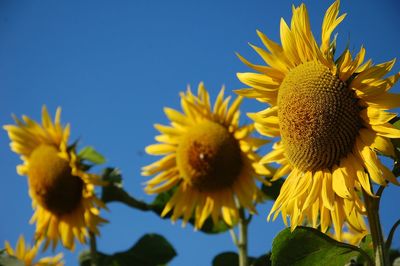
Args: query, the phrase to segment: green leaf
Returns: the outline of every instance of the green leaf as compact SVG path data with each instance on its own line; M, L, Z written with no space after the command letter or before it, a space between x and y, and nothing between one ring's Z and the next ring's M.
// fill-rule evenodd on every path
M84 147L78 154L78 156L80 159L89 161L95 164L104 164L106 161L105 157L98 152L91 146L86 146L88 147Z
M261 189L267 199L274 200L276 200L279 195L281 188L285 180L281 179L279 179L273 182L272 182L271 186L266 186L264 183L261 188Z
M4 250L3 252L0 253L0 266L24 266L25 264L24 262L16 258L16 257L5 254Z
M156 234L147 234L138 240L136 244L126 251L114 253L113 255L109 255L99 252L98 251L97 258L98 266L106 266L110 265L121 266L129 265L152 266L157 266L164 265L173 259L177 254L172 246L163 236ZM90 253L86 251L80 255L80 266L90 266L91 260Z
M297 227L292 233L289 228L285 229L278 234L273 241L272 246L272 253L271 257L272 265L277 266L291 265L296 266L320 265L329 266L344 265L361 254L365 256L366 259L370 261L370 259L364 251L357 247L348 244L342 243L332 239L326 235L315 229L307 227Z
M215 257L214 258L212 262L212 266L239 266L239 257L237 253L233 252L224 252L219 254Z
M362 240L360 244L360 248L366 253L367 253L370 258L374 258L375 257L374 252L372 239L371 235L366 235ZM357 259L357 262L361 264L363 264L367 262L367 260L365 256L360 255Z
M108 167L103 170L101 175L102 179L103 180L111 183L119 187L122 187L122 176L120 171L118 168L114 168Z
M390 251L389 249L389 257L390 265L397 266L399 266L400 264L400 250L395 250L391 249Z
M257 258L252 261L250 266L271 266L271 253L267 253L267 254L261 256Z
M219 254L213 259L212 266L239 266L239 257L237 253L233 252L224 252ZM250 266L269 266L271 265L270 260L270 253L269 253L256 258L252 257L248 257L248 262Z
M163 236L156 234L146 234L131 248L130 252L135 254L135 256L139 258L143 261L143 265L147 264L150 265L157 265L164 264L168 262L177 255L176 251L174 249L171 245Z

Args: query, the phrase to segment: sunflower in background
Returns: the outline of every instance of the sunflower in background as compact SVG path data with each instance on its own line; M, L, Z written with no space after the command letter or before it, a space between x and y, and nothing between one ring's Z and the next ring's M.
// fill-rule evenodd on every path
M290 28L282 18L280 26L281 45L274 42L259 31L258 35L268 50L252 46L268 66L256 65L239 56L244 63L260 73L239 73L238 78L251 88L236 91L240 95L255 98L270 105L266 110L249 115L255 122L256 129L263 135L282 138L274 146L272 152L263 157L261 163L277 162L282 165L275 174L274 179L289 174L271 211L268 220L274 213L274 220L280 212L286 225L289 216L292 230L306 219L315 227L319 227L325 233L333 223L336 238L341 241L343 224L347 222L353 232L366 233L366 227L363 220L366 210L361 196L362 192L372 196L372 181L385 187L388 182L399 184L391 171L380 162L376 152L394 157L394 150L390 138L400 138L400 131L388 122L397 115L386 111L400 105L400 95L388 92L400 76L400 72L390 77L385 77L394 65L394 60L374 66L370 60L364 63L365 51L363 46L354 58L347 48L335 62L334 56L335 40L331 43L331 35L346 14L339 16L339 1L335 1L326 12L322 27L322 43L318 45L311 31L307 10L304 4L294 8Z
M25 266L64 266L63 258L63 254L61 252L54 257L47 257L39 259L40 260L34 263L34 260L40 247L41 243L37 243L32 247L26 244L23 236L21 235L18 240L15 250L13 249L8 241L5 242L5 251L8 255L13 256L23 262Z
M69 124L63 128L60 121L61 109L57 109L54 122L52 122L45 105L42 109L42 125L23 115L22 121L14 117L16 125L8 125L4 126L11 140L10 147L15 153L20 154L23 164L17 167L18 174L28 176L29 194L32 199L32 205L35 212L30 223L36 223L36 236L38 240L45 239L45 250L51 242L54 249L60 239L65 248L73 250L75 245L75 238L84 243L89 231L99 235L97 226L106 221L99 216L99 207L105 207L103 202L98 199L94 193L94 186L100 183L100 177L82 171L79 159L76 154L74 149L69 149L67 145L70 132Z
M145 191L150 194L160 193L176 188L171 198L162 212L163 217L173 210L171 218L174 221L183 216L183 225L194 215L195 221L195 228L200 229L210 214L215 224L221 217L229 226L238 222L240 206L248 209L251 213L255 212L254 202L261 193L256 184L256 180L267 183L260 175L272 175L271 169L257 164L259 156L254 152L268 141L249 136L253 131L253 125L239 126L240 113L239 108L242 98L238 96L228 108L230 97L224 98L224 88L220 91L213 108L210 103L210 96L201 82L198 88L198 95L193 95L190 89L180 95L183 113L169 108L164 109L167 116L171 121L171 126L156 124L155 128L162 134L155 138L159 143L148 146L146 152L152 155L163 155L163 158L143 168L142 175L147 176L158 174L146 184Z

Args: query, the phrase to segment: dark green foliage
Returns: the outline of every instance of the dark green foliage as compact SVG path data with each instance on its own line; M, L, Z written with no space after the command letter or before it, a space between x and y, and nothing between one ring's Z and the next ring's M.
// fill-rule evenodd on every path
M291 265L301 266L318 265L331 266L344 265L352 260L356 260L358 256L364 256L364 259L370 262L371 260L365 252L358 247L336 241L326 235L315 229L307 227L297 227L292 233L289 228L287 228L280 232L275 238L272 245L272 253L271 257L272 265L276 266Z
M165 238L160 235L154 234L146 234L136 243L129 249L123 252L119 252L109 255L99 252L97 254L97 266L108 266L110 265L115 266L159 266L164 265L173 259L177 254L172 246ZM83 252L80 257L80 266L91 266L91 259L90 252Z
M212 266L239 266L239 257L237 253L233 252L224 252L219 254L213 259ZM249 266L270 266L271 264L270 257L270 253L268 253L257 258L251 257L248 258Z

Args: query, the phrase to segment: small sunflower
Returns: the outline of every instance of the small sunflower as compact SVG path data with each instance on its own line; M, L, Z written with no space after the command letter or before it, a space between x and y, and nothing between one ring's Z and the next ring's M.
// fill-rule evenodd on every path
M14 116L16 125L8 125L4 126L11 140L10 147L15 153L20 154L23 164L16 167L18 174L28 176L29 194L32 199L32 206L35 212L31 219L31 223L36 222L36 239L46 239L45 248L52 242L54 249L60 239L65 247L73 250L75 245L74 238L84 243L88 233L88 228L92 233L99 234L97 226L106 221L99 217L99 207L105 207L103 202L98 199L94 192L94 186L100 183L100 177L87 173L81 169L80 161L76 154L74 149L68 149L67 144L70 132L69 124L63 128L60 121L61 109L57 109L54 122L52 122L45 105L42 110L42 126L26 116L22 116L23 122Z
M183 225L194 215L195 221L195 228L199 229L210 215L215 223L221 218L229 225L233 225L239 218L238 207L244 207L254 214L255 210L254 202L259 195L260 191L256 184L256 179L265 182L261 175L271 175L270 169L256 163L259 158L255 151L267 141L250 136L253 131L253 125L239 126L239 122L241 97L236 98L229 108L230 97L224 98L224 87L220 91L212 110L209 94L200 82L197 96L193 95L189 87L186 93L181 93L181 102L183 113L169 108L164 109L167 116L171 121L171 126L156 124L155 128L162 134L154 138L160 143L147 146L146 153L153 155L163 155L163 158L143 168L142 175L147 176L158 174L146 184L145 191L150 194L159 193L175 188L174 194L164 208L162 216L166 215L173 209L171 218L174 222L183 215Z
M14 251L8 241L5 242L5 250L8 255L13 256L23 262L25 266L64 266L63 258L63 254L61 252L54 257L48 257L42 258L37 262L33 262L36 256L41 243L38 243L31 247L25 243L24 237L21 235L18 240Z
M289 174L269 215L274 214L274 220L280 212L286 224L289 215L292 229L303 222L306 217L315 227L319 226L324 233L333 223L337 239L341 239L342 227L345 221L357 232L366 232L365 224L358 219L365 214L365 207L360 195L362 190L373 196L370 179L376 183L384 186L389 182L399 184L391 171L380 162L377 152L394 157L394 150L389 138L400 138L400 131L388 122L397 115L385 111L400 105L400 95L387 92L400 77L400 73L388 77L384 77L393 68L394 60L373 66L370 59L364 64L365 50L362 46L359 53L353 58L348 48L334 61L335 40L331 43L331 35L346 14L339 16L339 0L330 6L325 15L322 26L322 43L318 45L311 31L307 10L304 4L298 7L293 7L293 15L290 28L282 18L280 26L281 45L274 42L258 31L258 35L268 50L251 45L269 66L256 65L239 56L244 63L260 73L239 73L238 78L251 88L236 91L241 95L257 99L268 104L272 107L250 116L255 122L256 129L263 135L282 138L274 146L272 152L263 157L261 163L276 162L282 165L275 174L274 179Z

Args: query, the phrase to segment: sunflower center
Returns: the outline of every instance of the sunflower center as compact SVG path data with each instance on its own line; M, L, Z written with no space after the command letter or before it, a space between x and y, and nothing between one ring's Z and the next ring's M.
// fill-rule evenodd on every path
M79 177L71 175L71 168L68 161L59 157L58 155L58 151L54 146L46 145L41 145L32 152L29 159L29 168L28 175L30 187L34 195L33 195L40 205L56 215L61 215L69 213L76 209L80 203L82 198L83 181Z
M282 139L285 146L288 159L295 167L303 171L313 171L330 168L339 162L341 158L347 155L353 148L358 132L362 125L359 113L361 109L353 91L348 88L345 83L336 76L325 66L316 62L306 62L290 71L283 81L279 89L278 100L279 109L278 114Z
M177 150L177 165L183 178L190 184L201 191L212 191L222 189L231 186L239 175L242 168L242 164L241 151L238 142L228 130L223 126L217 123L209 121L204 121L189 129L186 134L182 137Z

